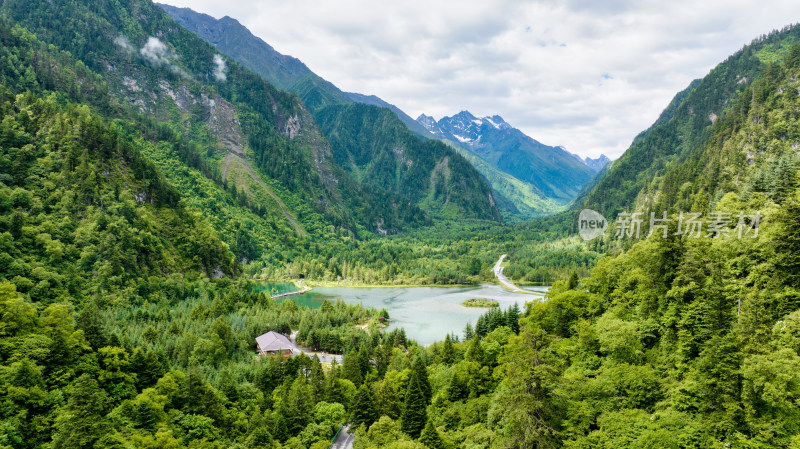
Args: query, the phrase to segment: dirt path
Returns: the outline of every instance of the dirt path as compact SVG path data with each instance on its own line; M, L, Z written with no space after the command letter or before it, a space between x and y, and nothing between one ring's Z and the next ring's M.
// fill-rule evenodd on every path
M248 163L243 158L236 154L230 152L225 156L223 168L223 179L226 179L229 171L230 164L236 159L241 162L248 171L253 180L255 180L274 200L286 217L287 220L300 237L307 237L308 235L291 214L288 209L279 197L274 192L260 177Z

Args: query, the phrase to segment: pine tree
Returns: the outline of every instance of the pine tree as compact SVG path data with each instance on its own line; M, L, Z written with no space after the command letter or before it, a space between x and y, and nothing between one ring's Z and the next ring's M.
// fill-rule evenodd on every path
M492 330L489 328L488 317L491 312L491 310L485 314L480 316L476 322L475 331L475 335L478 337L483 337L488 334Z
M315 353L312 359L309 377L309 381L313 391L315 402L321 401L325 396L325 377L323 369L318 357Z
M274 416L273 425L271 434L280 441L285 441L289 436L288 427L286 422L286 418L279 411L275 411Z
M359 365L358 354L355 350L351 350L344 355L342 365L342 371L343 377L353 382L357 386L363 382L363 377L361 372L361 368Z
M66 408L59 414L55 426L56 431L53 438L53 448L75 448L92 447L96 441L108 432L109 426L105 418L108 401L108 396L105 391L100 388L97 381L87 374L82 374L69 389L69 397Z
M459 370L455 370L446 391L448 399L453 402L469 397L469 386Z
M471 340L474 336L475 335L474 330L472 325L469 321L465 326L464 333L464 337L465 341Z
M356 395L353 407L354 412L353 421L354 427L363 424L368 428L375 420L377 413L375 407L375 401L371 389L366 384L362 384L359 389Z
M393 346L400 347L405 347L407 344L407 339L405 331L402 327L400 330L395 333L394 339Z
M484 353L480 341L480 337L475 337L472 341L465 354L465 360L477 362L483 364L484 358Z
M426 366L421 357L417 357L413 363L411 368L412 372L411 377L416 379L419 383L420 387L425 398L426 404L430 403L432 396L432 388L430 384L429 377Z
M514 303L508 310L506 321L506 325L515 333L519 333L519 318L520 312L518 304Z
M357 359L357 365L362 378L365 379L370 372L372 368L370 361L369 354L366 345L362 345L358 352Z
M426 400L419 381L419 377L412 374L406 391L404 407L401 416L401 429L413 438L418 438L426 423L427 419Z
M90 301L83 309L76 319L76 324L78 329L82 329L87 340L91 344L92 348L96 350L107 345L108 340L102 324L102 320L99 309L94 301Z
M496 306L491 308L489 312L486 313L487 319L487 325L485 330L479 335L482 337L487 335L492 331L497 328L505 324L505 319L501 310L499 307Z
M445 339L440 357L442 362L446 365L452 365L455 361L455 350L449 333Z
M568 285L567 288L571 290L573 290L578 287L579 281L578 273L574 271L573 271L568 281Z
M338 366L335 357L331 364L331 368L328 372L326 380L326 402L333 402L346 403L346 398L344 398L339 384L339 375L341 370Z
M392 352L392 348L389 344L384 344L376 350L376 362L378 374L378 378L383 378L387 370L391 360Z
M146 386L144 380L144 376L142 372L147 367L147 361L145 351L140 347L136 347L133 352L133 354L130 359L130 364L128 367L128 372L137 373L136 384L137 390L140 391Z
M427 423L421 433L419 440L419 442L431 449L444 449L445 445L438 431L435 427L432 419L428 419Z
M289 391L285 414L289 432L292 436L298 434L308 423L313 405L313 395L311 389L304 376L298 376L294 381Z

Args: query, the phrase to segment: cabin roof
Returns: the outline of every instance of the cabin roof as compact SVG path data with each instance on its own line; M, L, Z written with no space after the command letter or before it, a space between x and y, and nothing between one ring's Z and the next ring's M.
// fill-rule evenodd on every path
M283 335L274 331L270 331L257 337L255 339L261 351L277 351L285 349L293 350L293 344Z

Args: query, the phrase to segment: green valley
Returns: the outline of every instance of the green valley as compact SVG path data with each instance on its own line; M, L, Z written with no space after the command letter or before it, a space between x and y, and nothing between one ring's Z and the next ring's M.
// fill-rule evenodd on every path
M343 92L294 58L282 55L231 18L217 19L146 0L38 1L4 0L0 10L0 448L140 448L471 448L709 447L730 448L800 447L800 176L800 26L790 26L755 39L677 95L619 159L595 172L605 159L583 159L533 140L495 115L478 119L465 111L446 120L417 122L379 97ZM593 209L610 223L609 230L588 241L578 236L580 210ZM639 211L645 224L660 217L664 233L625 234L625 213ZM690 234L685 213L702 213L703 233ZM255 338L279 333L277 352L267 352ZM529 292L502 290L501 274ZM547 41L534 46L572 52L573 44L553 45ZM454 140L428 134L433 125L444 127ZM429 320L415 327L398 325L422 316ZM354 287L383 289L368 298Z

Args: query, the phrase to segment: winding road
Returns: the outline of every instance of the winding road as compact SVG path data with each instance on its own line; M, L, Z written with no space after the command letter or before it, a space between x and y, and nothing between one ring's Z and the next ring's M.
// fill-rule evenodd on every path
M503 268L501 264L507 255L503 254L496 263L493 268L494 275L503 286L513 292L517 293L521 293L537 295L545 295L541 292L537 292L520 288L510 281L503 273L504 266Z
M502 268L501 264L507 255L503 254L498 260L494 266L493 271L495 276L501 284L510 290L514 292L527 293L527 291L521 289L511 282L503 273L504 266Z
M296 342L296 338L298 331L294 331L290 334L289 338L293 346L293 352L298 353L302 353L312 358L316 354L321 363L332 363L335 359L340 366L343 360L343 355L318 352L313 351L308 348L300 347Z

